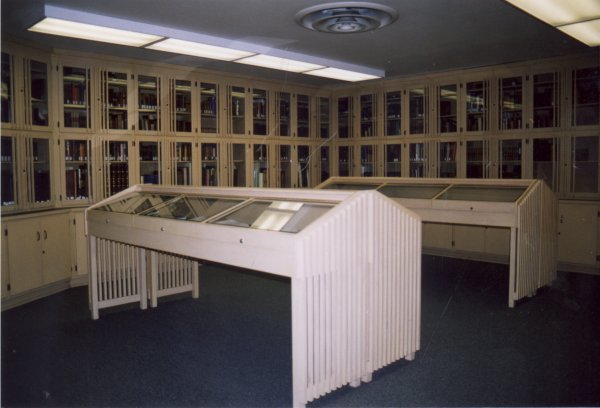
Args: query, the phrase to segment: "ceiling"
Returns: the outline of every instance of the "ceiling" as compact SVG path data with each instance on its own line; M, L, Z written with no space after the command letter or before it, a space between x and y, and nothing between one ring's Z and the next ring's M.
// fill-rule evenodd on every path
M88 52L170 63L262 78L316 86L325 86L346 84L340 81L194 57L177 55L155 51L52 36L29 32L27 28L43 18L43 8L46 4L125 19L254 43L261 45L385 70L387 78L499 64L585 52L600 54L600 47L590 48L501 0L373 0L373 2L391 7L398 11L399 17L392 25L375 31L352 34L327 34L305 29L294 22L294 15L302 9L327 2L311 0L1 0L1 24L2 38L50 48Z

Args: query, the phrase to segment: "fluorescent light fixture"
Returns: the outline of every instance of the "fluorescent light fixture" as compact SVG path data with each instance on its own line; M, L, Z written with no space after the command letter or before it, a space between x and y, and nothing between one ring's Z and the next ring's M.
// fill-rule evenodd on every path
M567 34L592 47L596 46L600 46L600 19L593 20L584 22L565 25L557 27L560 30Z
M342 80L347 81L354 82L372 79L381 78L379 76L346 70L330 67L326 68L304 72L304 74Z
M239 50L189 41L171 38L169 38L151 45L145 48L156 50L201 57L226 61L231 61L253 55L253 52Z
M326 66L305 62L262 54L255 55L237 60L235 62L251 65L299 73L301 72L323 68Z
M29 28L29 31L75 38L116 44L128 46L134 46L139 47L159 40L163 38L162 36L141 33L125 30L78 22L49 17L46 18Z
M596 0L505 0L509 3L560 30L578 40L590 46L596 46L600 44L600 30L598 27L600 20L600 1Z

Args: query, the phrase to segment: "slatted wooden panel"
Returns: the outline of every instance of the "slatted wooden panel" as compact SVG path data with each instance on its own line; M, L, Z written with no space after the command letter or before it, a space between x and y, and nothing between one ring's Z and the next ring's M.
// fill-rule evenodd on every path
M420 288L421 220L410 213L401 214L398 204L386 199L384 204L374 204L373 195L364 195L361 199L340 205L331 211L326 222L304 235L298 251L299 267L292 280L294 406L300 406L347 384L359 385L361 381L370 381L373 371L404 357L412 358L419 347L420 333Z
M189 291L193 292L193 297L198 297L198 261L193 259L185 258L171 254L161 252L149 251L148 260L150 267L148 268L150 276L148 277L150 297L153 307L157 306L157 299L161 297Z

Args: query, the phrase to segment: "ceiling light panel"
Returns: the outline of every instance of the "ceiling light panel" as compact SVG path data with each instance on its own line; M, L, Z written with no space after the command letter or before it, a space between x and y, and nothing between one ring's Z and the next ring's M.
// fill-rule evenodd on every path
M183 40L169 38L151 45L145 48L156 50L201 57L226 61L231 61L253 55L253 52L246 51L223 47Z
M262 67L275 69L299 73L311 70L326 68L322 65L305 62L284 58L261 54L259 54L237 60L235 62Z
M81 39L122 45L139 47L159 40L163 38L162 36L141 33L125 30L84 23L77 22L50 17L46 17L41 21L29 28L29 31Z
M352 71L329 67L327 68L304 72L304 74L342 80L347 81L354 82L373 79L381 78L378 76Z
M509 3L543 21L554 26L556 26L600 18L600 1L596 0L505 0Z
M593 20L579 23L565 25L557 27L558 29L584 43L591 47L600 46L600 19Z

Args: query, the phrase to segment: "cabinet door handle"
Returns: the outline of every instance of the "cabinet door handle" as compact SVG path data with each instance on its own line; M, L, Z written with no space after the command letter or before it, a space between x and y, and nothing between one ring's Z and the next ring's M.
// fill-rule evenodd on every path
M46 230L44 230L44 240L47 240L48 235Z
M40 232L39 231L35 232L37 233L37 241L40 241L41 237Z

